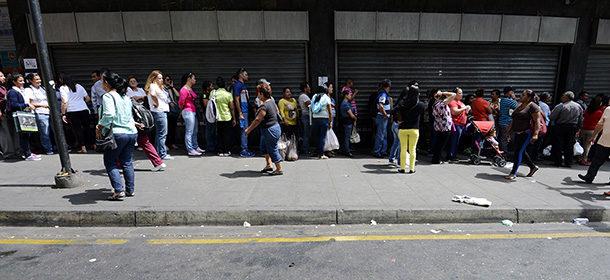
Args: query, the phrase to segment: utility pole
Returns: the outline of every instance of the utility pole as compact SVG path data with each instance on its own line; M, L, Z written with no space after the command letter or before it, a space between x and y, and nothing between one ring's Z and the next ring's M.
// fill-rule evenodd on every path
M72 188L84 185L84 181L80 173L72 169L70 158L68 152L66 139L60 114L60 108L57 99L54 87L49 82L53 80L51 66L47 44L44 35L44 31L40 7L38 0L28 0L29 9L32 16L34 26L33 29L35 37L38 56L42 69L41 78L45 87L50 110L50 116L54 131L55 138L58 148L59 156L62 168L60 172L55 177L55 183L57 188Z

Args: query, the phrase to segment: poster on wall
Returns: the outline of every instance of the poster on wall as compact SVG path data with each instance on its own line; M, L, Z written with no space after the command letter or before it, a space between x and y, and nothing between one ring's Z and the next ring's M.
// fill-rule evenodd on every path
M1 62L3 67L4 73L20 73L21 71L20 65L16 50L11 50L13 51L0 51Z

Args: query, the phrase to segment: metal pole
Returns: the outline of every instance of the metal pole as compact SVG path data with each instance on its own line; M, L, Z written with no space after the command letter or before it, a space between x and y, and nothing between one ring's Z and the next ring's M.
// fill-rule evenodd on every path
M60 114L60 108L57 99L55 89L49 82L53 80L49 54L44 32L40 7L38 0L28 0L29 9L32 16L34 28L33 29L35 37L38 56L41 66L41 77L46 90L47 97L50 109L50 116L54 130L54 135L59 152L59 156L62 168L60 173L55 177L56 187L75 187L83 181L78 174L78 178L71 177L76 173L72 168L70 158L68 152L66 139L62 121Z

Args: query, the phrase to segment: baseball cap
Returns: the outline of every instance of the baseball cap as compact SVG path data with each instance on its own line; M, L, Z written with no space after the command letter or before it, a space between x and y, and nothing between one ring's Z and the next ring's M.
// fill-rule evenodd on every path
M262 83L270 85L271 83L266 80L265 78L262 78L258 80L257 85L264 84Z

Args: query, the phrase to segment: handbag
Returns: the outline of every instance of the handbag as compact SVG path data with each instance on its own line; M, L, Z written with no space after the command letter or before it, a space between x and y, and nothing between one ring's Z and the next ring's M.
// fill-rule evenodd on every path
M96 139L96 144L95 151L100 153L104 152L108 152L113 150L117 148L118 146L112 130L113 126L113 120L106 134L102 134L102 138L100 139ZM116 102L114 97L113 95L109 93L112 98L116 109ZM99 107L103 112L103 105Z
M14 124L15 124L16 132L23 133L38 132L36 120L36 115L31 112L22 111L18 111L12 113Z
M540 118L540 129L538 135L541 136L546 134L547 132L547 127L545 119L542 115ZM530 132L531 130L533 134L534 128L534 122L532 119L531 124Z
M352 132L350 138L350 143L355 144L360 142L361 141L360 136L355 127L352 130Z

